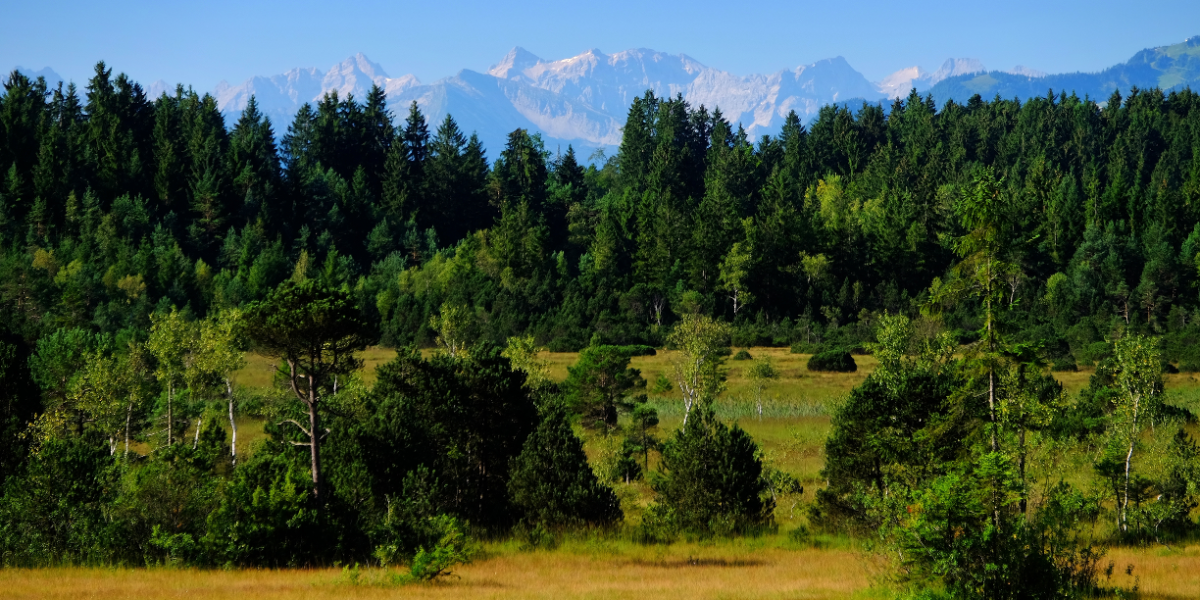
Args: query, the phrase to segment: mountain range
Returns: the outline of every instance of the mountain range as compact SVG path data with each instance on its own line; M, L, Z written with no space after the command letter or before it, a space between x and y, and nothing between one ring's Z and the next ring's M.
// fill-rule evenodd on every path
M806 123L815 117L822 106L834 103L856 108L864 102L887 104L916 90L933 96L939 105L950 99L963 103L973 95L1022 99L1062 90L1104 101L1116 90L1157 87L1168 91L1200 83L1200 35L1180 43L1142 50L1128 61L1095 73L1049 74L1021 66L1005 71L988 70L978 59L952 58L932 72L917 66L903 68L873 83L838 56L770 74L737 75L709 67L684 54L672 55L648 49L632 49L608 55L596 48L562 60L545 60L517 46L484 73L465 69L452 76L427 84L410 75L392 77L361 53L324 70L299 67L278 75L252 77L237 85L221 82L212 93L230 124L254 95L262 111L268 115L281 136L300 106L332 92L362 99L373 84L384 88L391 110L401 119L413 100L434 126L450 113L464 130L476 132L493 155L502 148L507 133L519 127L540 133L551 151L572 144L585 156L597 147L609 151L619 145L622 126L632 100L650 88L659 96L683 95L690 103L720 110L728 120L742 125L751 137L777 133L788 113L794 110ZM51 86L62 79L48 67L37 72L18 68L30 77L43 76ZM159 80L146 87L153 98L175 87Z

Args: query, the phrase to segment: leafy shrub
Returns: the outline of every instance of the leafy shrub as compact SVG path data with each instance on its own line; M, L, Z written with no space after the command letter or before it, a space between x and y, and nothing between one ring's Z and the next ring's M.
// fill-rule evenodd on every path
M670 379L663 374L661 372L656 378L650 390L652 393L659 394L664 394L670 392L674 386Z
M456 565L470 563L474 555L474 549L468 536L464 533L462 525L454 517L443 515L435 518L436 526L444 532L435 544L429 549L420 546L410 564L410 576L415 581L429 581L452 574L450 569Z
M88 434L44 441L30 457L19 474L6 479L0 505L0 555L6 565L29 566L69 563L98 563L120 558L122 540L111 524L106 522L103 507L113 501L120 469L109 454L106 442L97 436Z
M1051 370L1054 372L1078 372L1078 367L1073 358L1067 357L1057 359L1052 363Z
M664 444L659 470L651 479L651 486L655 493L655 503L660 506L651 516L653 527L671 529L702 535L729 535L769 524L774 508L763 474L759 448L747 433L738 426L729 427L717 420L711 409L700 407L693 411L685 427Z
M732 360L741 361L752 360L753 358L749 352L744 349L740 349L737 353L733 355Z
M843 349L837 349L823 352L814 355L808 360L807 367L809 371L829 372L855 372L857 369L857 365L850 353Z
M512 462L509 488L513 504L523 511L526 521L556 527L587 525L610 525L621 519L622 515L617 497L612 490L599 482L589 465L581 442L572 429L562 408L556 406L550 408L537 428L525 441L522 451Z
M240 465L226 484L218 508L208 517L208 528L201 541L208 563L254 566L295 566L317 563L330 549L316 504L311 495L311 478L306 469L276 441L259 447L246 462Z

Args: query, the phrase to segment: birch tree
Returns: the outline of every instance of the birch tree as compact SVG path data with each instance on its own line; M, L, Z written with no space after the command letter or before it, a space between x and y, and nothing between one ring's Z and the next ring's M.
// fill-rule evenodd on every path
M157 362L155 376L161 384L167 388L167 402L166 427L167 445L172 445L174 441L176 398L177 386L183 383L194 347L195 328L175 308L167 315L151 315L152 324L150 334L146 346Z
M704 315L688 314L683 317L668 337L668 344L678 351L673 361L677 384L681 392L684 405L684 426L691 411L699 403L711 403L724 389L724 353L730 333L729 326Z
M235 398L232 385L233 373L245 366L242 313L237 308L223 311L204 321L201 325L199 336L199 367L224 387L227 402L228 416L231 431L230 456L235 466L237 459L237 426L235 412Z
M1113 397L1114 409L1110 431L1114 443L1119 444L1124 456L1122 488L1118 500L1118 525L1123 534L1128 532L1128 508L1130 501L1130 484L1133 459L1144 424L1161 406L1163 389L1161 375L1160 351L1156 339L1140 336L1132 336L1116 340L1113 345L1113 358L1117 369L1113 379L1119 393Z

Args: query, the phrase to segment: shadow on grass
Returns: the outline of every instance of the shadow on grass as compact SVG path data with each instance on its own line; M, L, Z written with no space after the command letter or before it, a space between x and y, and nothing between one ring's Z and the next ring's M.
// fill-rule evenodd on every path
M768 564L766 560L738 558L736 559L688 557L677 559L659 559L655 560L637 559L622 561L621 565L673 569L693 567L709 567L730 568L762 566Z

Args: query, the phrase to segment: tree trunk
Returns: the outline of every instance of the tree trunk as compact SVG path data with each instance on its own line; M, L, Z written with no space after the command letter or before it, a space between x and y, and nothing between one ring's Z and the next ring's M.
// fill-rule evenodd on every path
M227 390L228 399L229 419L231 427L231 454L232 464L236 467L237 456L236 452L237 436L237 428L234 416L234 396L232 391L231 382L227 376L225 382Z
M1128 526L1127 517L1127 509L1129 502L1129 489L1131 465L1132 458L1137 440L1139 410L1140 406L1140 395L1134 394L1132 421L1130 436L1129 447L1125 463L1123 500L1121 504L1120 517L1120 529L1123 533L1127 533Z
M194 435L193 450L198 446L198 440L203 420L202 416L197 419L195 431Z
M1021 482L1021 495L1019 506L1022 515L1027 514L1027 496L1028 494L1026 486L1026 456L1025 447L1026 431L1022 425L1019 435L1019 456L1018 460L1019 474Z
M319 428L319 418L317 410L317 402L316 387L313 377L309 374L308 379L309 386L308 393L309 422L311 461L311 469L313 485L313 496L318 500L318 504L322 504L320 471L319 454L320 435Z
M127 417L125 429L125 439L124 458L127 459L129 451L129 438L131 421L132 409L132 402L128 404Z
M1135 442L1131 441L1125 462L1124 483L1124 496L1121 508L1120 517L1120 528L1123 533L1127 533L1128 524L1127 523L1127 510L1129 499L1130 466Z
M168 384L168 400L167 423L167 445L172 445L173 443L173 382Z
M989 369L989 389L988 396L991 427L991 438L990 442L993 453L998 450L997 433L997 424L995 410L995 381L994 370Z

